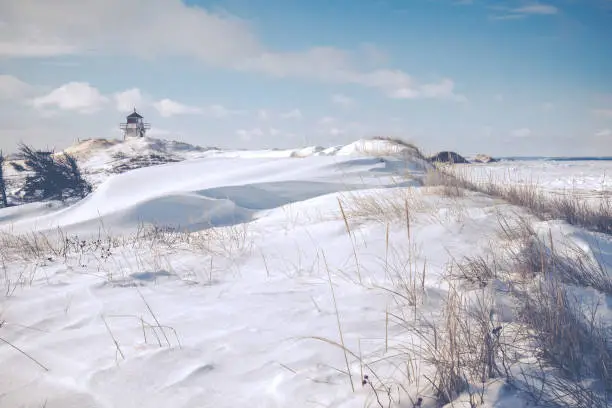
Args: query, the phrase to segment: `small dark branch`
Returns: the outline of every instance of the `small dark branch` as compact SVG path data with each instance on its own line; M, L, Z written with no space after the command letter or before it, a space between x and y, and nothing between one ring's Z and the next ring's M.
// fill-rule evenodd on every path
M110 328L104 316L101 316L108 333L111 337L117 351L121 356L123 360L125 360L125 356L121 349L118 341L115 337Z

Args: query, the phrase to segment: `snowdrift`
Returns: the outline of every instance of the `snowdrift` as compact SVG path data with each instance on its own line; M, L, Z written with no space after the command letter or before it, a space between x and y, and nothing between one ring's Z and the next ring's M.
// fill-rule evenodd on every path
M181 161L137 169L99 179L99 184L93 193L80 202L53 212L46 208L32 207L31 211L22 213L21 219L14 210L10 216L0 217L0 227L14 231L49 230L58 228L94 232L102 227L114 230L134 229L140 224L154 224L189 230L245 222L255 217L258 211L274 208L321 195L364 187L397 186L396 176L411 171L417 180L424 170L424 164L418 161L410 162L398 157L377 158L355 157L349 153L354 150L364 156L368 151L368 145L360 142L338 150L336 155L314 155L319 149L311 149L312 155L301 154L301 159L291 158L295 150L259 152L226 152L201 149L188 149L185 145L165 144L159 141L138 139L124 144L93 144L102 147L104 154L90 155L84 167L90 171L103 161L102 156L139 147L175 152L179 150L193 155L206 154L205 157L187 159L184 155Z

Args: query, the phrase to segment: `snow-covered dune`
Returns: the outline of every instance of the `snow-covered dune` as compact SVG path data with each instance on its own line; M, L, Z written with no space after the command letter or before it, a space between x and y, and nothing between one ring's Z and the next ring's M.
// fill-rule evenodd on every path
M14 210L11 216L0 217L0 227L17 232L40 231L61 228L77 232L99 231L101 225L115 231L137 228L140 223L178 227L191 230L217 225L227 225L251 220L261 210L273 208L325 194L365 187L398 186L398 175L410 171L416 179L423 174L425 164L417 160L409 162L397 157L359 157L347 154L328 156L303 156L299 159L292 157L293 150L281 155L256 155L251 152L227 152L215 151L214 155L136 169L120 174L106 176L91 195L76 204L52 212L45 207L39 208L45 214L39 214L35 211L23 212L20 218ZM91 171L99 157L90 156L85 167ZM111 148L121 146L115 143Z
M145 155L158 155L177 160L181 160L206 157L261 158L279 158L321 156L390 156L416 152L415 148L392 140L384 139L360 139L349 144L324 148L320 146L308 146L300 148L249 150L223 149L197 146L182 142L150 138L133 138L123 141L117 140L95 139L85 140L65 149L64 152L74 155L89 170L107 168L122 160Z

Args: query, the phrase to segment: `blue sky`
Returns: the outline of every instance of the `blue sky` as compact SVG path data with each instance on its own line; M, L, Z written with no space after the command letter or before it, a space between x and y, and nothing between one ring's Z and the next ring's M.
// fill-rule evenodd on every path
M428 152L451 149L466 154L483 152L495 155L612 155L612 0L505 1L463 0L311 0L307 1L255 0L102 0L86 2L74 0L11 0L0 3L0 148L12 152L19 141L61 149L79 139L94 137L119 137L118 126L134 104L152 124L151 136L183 140L194 144L247 148L345 144L363 137L386 135L412 140Z

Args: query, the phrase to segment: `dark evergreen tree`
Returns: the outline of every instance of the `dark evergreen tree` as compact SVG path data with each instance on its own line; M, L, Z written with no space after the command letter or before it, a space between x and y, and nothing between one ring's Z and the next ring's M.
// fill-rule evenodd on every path
M83 197L91 191L91 186L82 176L80 169L74 156L64 153L60 155L54 155L53 152L35 150L29 146L21 144L19 149L20 153L20 158L24 160L25 167L28 172L23 189L24 199L63 199L73 196L79 196Z
M5 158L2 151L0 151L0 206L4 207L8 207L8 204L6 190L6 186L3 168L4 164Z

